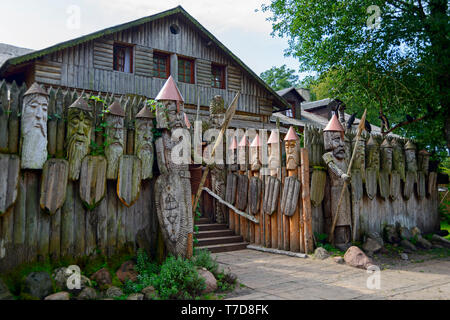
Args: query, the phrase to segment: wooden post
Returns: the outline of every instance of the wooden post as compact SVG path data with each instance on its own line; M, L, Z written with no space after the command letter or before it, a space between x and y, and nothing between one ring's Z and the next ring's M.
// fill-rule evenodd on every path
M299 207L298 204L294 214L290 217L289 218L289 250L295 252L299 252L300 250L300 216ZM289 178L290 176L297 177L298 175L298 169L294 169L296 170L288 170L287 169L288 173Z
M261 204L261 211L264 217L264 227L265 247L272 247L272 216L276 214L276 212L272 213L272 215L265 214L263 208L264 198L266 195L264 192L265 189L267 184L267 177L263 180L265 181L264 185L262 189Z
M278 204L277 216L278 226L277 232L278 244L278 249L282 250L285 248L284 233L284 223L285 221L284 216L281 211L281 202L279 199ZM284 187L284 182L286 175L286 168L282 168L280 171L281 173L280 200L282 197L282 195Z
M309 163L308 150L305 148L301 148L300 152L301 156L301 177L302 187L303 227L303 231L305 253L312 253L314 249L313 233L312 226L312 216L310 196L310 188L309 167Z
M250 238L252 242L258 245L261 245L262 241L261 232L261 226L264 222L261 218L260 212L255 214L256 218L260 221L259 225L252 222L248 222L250 223ZM254 177L259 178L259 173L258 171L254 171L250 174ZM250 204L248 207L250 211ZM261 211L261 206L260 209Z
M305 253L305 249L304 228L304 208L301 199L302 199L302 195L303 185L301 185L301 189L299 193L298 205L299 215L299 242L300 252ZM302 174L301 167L298 171L298 179L301 183L302 179Z

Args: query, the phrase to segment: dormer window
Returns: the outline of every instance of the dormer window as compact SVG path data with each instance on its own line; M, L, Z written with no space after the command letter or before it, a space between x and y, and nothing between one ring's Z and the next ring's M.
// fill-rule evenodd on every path
M133 72L133 65L132 67L133 59L133 46L131 45L114 43L114 70L122 72L131 73Z

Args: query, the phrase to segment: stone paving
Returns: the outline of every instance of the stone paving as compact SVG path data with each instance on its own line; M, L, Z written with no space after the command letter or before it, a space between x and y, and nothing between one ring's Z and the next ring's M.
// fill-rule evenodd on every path
M304 259L246 249L244 250L214 254L221 267L229 269L238 276L239 282L245 285L226 297L226 299L237 300L275 300L348 299L450 299L450 258L435 259L419 263L412 263L397 269L385 269L380 272L380 290L367 288L367 280L371 275L365 270L335 263L333 259L317 260L310 257Z

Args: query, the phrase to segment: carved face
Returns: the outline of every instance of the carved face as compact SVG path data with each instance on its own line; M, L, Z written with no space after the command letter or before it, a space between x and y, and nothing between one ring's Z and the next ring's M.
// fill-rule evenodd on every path
M161 193L161 207L164 221L164 225L169 237L170 241L176 242L180 230L181 222L180 212L179 208L179 204L174 194L173 195L173 190L172 186L168 185L165 188L164 192Z
M225 120L225 115L224 113L221 113L217 114L211 114L210 117L211 122L212 126L217 128L221 128Z
M408 172L409 171L413 171L413 172L417 171L416 151L415 149L408 149L406 150L405 151L406 163Z
M247 170L248 158L248 151L247 147L238 147L238 156L237 154L238 159L238 163L240 166L240 171L244 171Z
M74 108L69 108L68 113L67 140L67 149L70 167L69 172L70 178L76 180L78 178L82 160L88 153L91 137L91 133L93 122L92 114L89 112Z
M299 159L299 155L298 140L293 140L291 141L286 141L285 145L286 157L286 168L289 170L293 170L297 169L297 168L300 163Z
M280 164L279 149L279 145L277 144L269 144L269 150L268 165L269 169L274 170L279 168Z
M158 128L181 128L185 126L184 121L184 108L181 102L179 104L180 111L178 113L177 104L175 101L163 101L163 107L158 107L157 109L156 116Z
M380 150L377 145L372 145L367 147L367 166L368 168L372 168L379 169L380 163Z
M105 149L105 155L108 161L107 178L109 179L113 179L117 178L117 173L119 157L123 155L124 143L124 121L123 117L114 115L108 115L106 120L107 122L106 134L107 136L107 145Z
M37 94L31 94L24 97L23 108L23 113L21 121L22 142L21 155L21 168L37 169L41 169L47 158L47 115L48 99L46 96Z
M330 139L329 141L331 149L335 158L340 160L344 159L346 155L344 142L342 138L342 136L340 132L325 132L329 135Z
M389 147L385 147L387 148L381 148L382 163L381 166L383 170L391 171L392 169L392 163L393 153L393 149Z
M357 169L364 169L365 167L365 140L361 137L357 142L356 140L357 146L356 153L354 162L353 167Z
M152 119L136 119L135 144L135 153L142 162L142 179L152 178L152 168L154 159L153 136L152 127L153 129Z

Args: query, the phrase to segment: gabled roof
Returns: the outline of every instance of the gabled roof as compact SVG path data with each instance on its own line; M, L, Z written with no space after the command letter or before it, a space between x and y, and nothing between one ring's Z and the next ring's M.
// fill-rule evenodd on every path
M3 43L0 43L0 68L3 63L9 59L19 56L24 55L33 51L32 49L18 47Z
M0 67L0 78L8 68L34 59L40 58L48 54L89 41L105 36L110 35L123 30L142 25L143 24L176 14L180 14L193 24L208 38L229 56L232 60L246 71L253 79L270 92L274 96L278 103L286 107L289 106L288 102L283 98L278 95L275 91L256 74L235 55L228 49L213 35L205 28L193 17L180 6L149 16L108 28L83 36L67 41L60 43L44 49L35 51L24 55L9 59Z
M287 88L276 91L276 93L282 97L283 97L287 94L291 92L294 92L294 95L298 97L300 101L305 101L306 99L299 93L295 87L289 87L291 88Z

